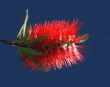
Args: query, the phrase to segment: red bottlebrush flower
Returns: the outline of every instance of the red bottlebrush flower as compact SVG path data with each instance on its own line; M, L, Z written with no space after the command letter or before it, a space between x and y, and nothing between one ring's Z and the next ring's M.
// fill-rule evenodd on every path
M32 31L30 37L30 39L32 39L36 38L40 36L49 35L48 37L38 42L33 42L35 43L31 44L33 48L33 49L37 50L36 49L41 51L44 52L44 56L42 56L34 55L34 58L38 60L40 64L46 68L46 70L50 70L52 68L56 69L57 68L61 69L64 66L71 66L71 64L75 64L79 61L83 61L83 57L81 53L79 51L78 46L74 43L77 43L81 41L81 37L77 36L76 34L78 31L81 25L82 24L78 24L78 20L74 20L72 23L65 21L58 21L46 22L43 24L37 24L32 27ZM25 57L26 55L24 57L24 59L27 65L34 69L38 69L39 67L39 66L35 64L35 63L30 60L26 60L30 58Z
M82 54L81 53L81 49L79 48L85 47L79 43L81 43L85 41L88 37L88 34L83 35L81 36L77 35L77 34L79 30L82 25L82 23L79 23L77 19L73 20L73 22L66 21L64 20L56 21L46 22L42 24L36 24L33 26L28 28L26 27L28 18L28 14L27 14L23 25L17 37L17 40L11 42L12 45L17 47L19 50L25 63L25 65L33 70L48 71L52 68L54 69L58 68L60 69L64 66L70 66L76 64L77 64L78 61L83 61L84 58Z
M77 64L78 61L83 61L83 56L80 52L79 48L81 47L76 44L77 43L79 43L87 38L88 35L87 34L82 36L77 36L77 33L81 26L81 24L78 24L78 20L76 19L75 21L74 19L72 23L63 20L59 21L46 22L43 24L35 24L32 28L32 29L29 40L34 39L40 36L49 35L48 37L40 41L37 41L31 44L32 49L37 50L39 50L43 52L44 54L44 56L41 56L35 55L32 57L40 63L38 64L37 64L31 60L27 54L23 54L23 58L25 62L26 65L34 70L37 69L42 69L43 66L47 72L49 70L52 68L54 69L58 68L60 69L64 66L71 66L73 64ZM39 64L43 65L42 66L41 68Z

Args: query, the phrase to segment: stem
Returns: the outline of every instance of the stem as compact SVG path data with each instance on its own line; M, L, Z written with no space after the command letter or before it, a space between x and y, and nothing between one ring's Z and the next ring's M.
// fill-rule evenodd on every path
M10 45L15 45L11 42L6 40L0 40L0 42Z
M0 42L8 45L15 46L26 47L28 46L24 45L19 44L16 42L5 40L0 40Z

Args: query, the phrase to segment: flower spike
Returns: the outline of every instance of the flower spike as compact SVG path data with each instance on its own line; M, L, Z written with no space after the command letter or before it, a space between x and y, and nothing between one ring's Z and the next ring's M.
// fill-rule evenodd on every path
M82 23L79 23L78 19L75 19L71 22L63 20L59 20L41 23L36 24L32 26L30 26L27 24L29 16L28 15L28 9L26 12L26 16L23 24L18 34L16 39L12 41L2 40L0 40L0 42L16 47L20 53L24 62L26 66L27 67L33 70L45 71L46 72L52 69L56 70L57 68L60 69L64 67L65 66L70 66L76 64L80 61L82 62L84 59L84 57L81 52L83 51L79 48L84 48L85 46L83 45L86 40L88 39L89 35L87 34L81 35L77 35L77 33L78 33Z

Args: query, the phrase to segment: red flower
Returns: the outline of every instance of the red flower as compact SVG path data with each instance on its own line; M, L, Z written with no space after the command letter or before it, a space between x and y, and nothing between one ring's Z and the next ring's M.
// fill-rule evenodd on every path
M26 66L32 69L33 70L48 71L52 68L54 69L58 68L60 69L64 66L70 66L76 64L77 64L78 61L83 61L84 58L82 54L81 55L81 50L86 46L80 44L88 39L88 34L82 35L80 36L77 34L79 30L82 25L82 23L79 23L77 19L73 20L73 22L66 21L62 20L60 21L56 21L46 22L42 24L36 24L32 27L27 27L28 15L28 9L26 12L26 16L23 24L18 34L16 39L14 41L0 40L0 42L17 47L17 48L21 54Z
M30 67L32 70L36 70L35 69L48 71L49 70L52 68L54 69L58 68L60 69L64 66L71 66L73 64L77 64L78 61L83 61L84 58L80 51L81 51L80 48L84 47L81 45L76 44L82 42L86 39L88 35L86 34L87 35L78 36L77 33L79 30L82 24L83 23L78 23L78 20L73 20L73 22L71 23L68 21L60 20L62 21L58 21L46 22L43 24L35 24L32 28L32 29L29 40L35 39L36 38L40 36L49 35L48 37L42 40L34 42L35 43L30 44L32 49L37 50L39 50L45 53L44 54L43 56L34 55L32 58L38 62L36 64L28 55L23 53L22 55L25 62L26 66Z

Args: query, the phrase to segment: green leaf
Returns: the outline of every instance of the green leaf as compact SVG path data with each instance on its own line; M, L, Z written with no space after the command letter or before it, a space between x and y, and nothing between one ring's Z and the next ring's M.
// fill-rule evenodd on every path
M26 15L23 25L22 25L20 30L17 36L17 39L20 39L25 36L25 33L26 29L29 16L28 15L28 9L26 12Z
M21 44L23 45L27 45L33 43L37 41L39 41L48 37L50 35L43 35L45 36L40 36L34 39L30 40L26 40L26 41Z
M31 24L29 27L28 25L25 33L25 35L22 39L22 41L25 41L29 39L31 31Z
M41 71L46 71L46 68L36 59L38 58L35 59L33 55L28 55L31 60L36 64L37 64L37 65Z
M43 56L45 54L43 52L35 50L30 48L22 47L17 46L17 47L19 51L30 55L34 55Z

